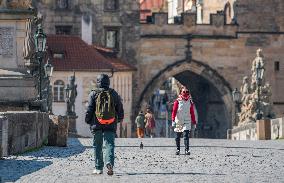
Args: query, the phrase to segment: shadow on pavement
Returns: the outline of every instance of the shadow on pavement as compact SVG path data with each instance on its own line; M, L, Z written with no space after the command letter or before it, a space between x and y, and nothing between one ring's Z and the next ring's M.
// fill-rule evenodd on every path
M26 156L41 157L60 158L65 158L79 154L85 151L86 147L82 145L80 141L76 138L69 138L68 140L67 147L60 147L50 146L46 146L41 149L37 151L25 153L21 156Z
M124 174L129 175L218 175L222 176L227 174L212 174L206 173L190 172L140 172L138 173L117 173L114 175L120 176Z
M206 145L202 146L190 146L190 148L219 148L232 149L236 148L237 149L248 149L265 150L275 150L284 151L284 149L280 148L274 148L258 147L253 147L237 146L209 146ZM169 148L173 148L177 147L173 145L167 146L154 146L144 145L144 148L150 147L153 148L154 147L158 148L162 147ZM121 148L126 148L141 147L138 145L132 145L134 146L129 145L123 146L119 145L114 147ZM87 148L92 148L92 146L84 146ZM180 146L183 147L185 146Z
M27 160L25 160L7 159L5 160L0 160L0 183L9 182L14 182L21 178L21 177L39 170L43 168L52 164L52 162L50 161Z

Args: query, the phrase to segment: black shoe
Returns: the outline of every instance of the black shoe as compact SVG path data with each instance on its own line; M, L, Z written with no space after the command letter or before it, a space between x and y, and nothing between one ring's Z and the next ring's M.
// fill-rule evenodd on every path
M180 150L177 150L175 154L178 155L180 155Z
M107 169L107 174L109 175L113 175L113 168L111 164L109 163L106 165Z
M190 155L190 151L189 150L185 150L185 155Z

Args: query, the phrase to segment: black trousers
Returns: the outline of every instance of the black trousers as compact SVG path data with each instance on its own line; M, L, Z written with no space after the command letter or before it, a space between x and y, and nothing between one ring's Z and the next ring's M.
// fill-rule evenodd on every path
M180 139L183 133L184 140L185 150L188 151L189 149L189 141L190 131L188 130L183 131L185 132L176 132L176 138L175 138L177 150L180 150Z

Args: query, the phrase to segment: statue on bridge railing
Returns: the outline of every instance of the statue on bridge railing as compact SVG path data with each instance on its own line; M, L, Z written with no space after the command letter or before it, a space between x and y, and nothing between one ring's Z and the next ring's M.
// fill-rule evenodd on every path
M257 69L256 69L258 65L263 68L265 67L265 63L263 58L262 51L261 49L258 49L256 55L257 55L253 62L252 63L252 67L251 69L252 73L251 80L251 84L249 84L249 79L246 75L243 79L243 84L241 88L242 98L241 112L239 114L239 125L240 125L251 122L255 122L257 118L257 111L259 107L260 113L261 114L263 118L268 119L267 118L271 119L275 116L273 112L273 104L271 100L271 96L272 94L270 84L265 82L265 77L264 73L263 76L261 80L257 84ZM259 88L259 94L258 91L258 86ZM264 72L264 69L261 71Z
M77 85L75 83L75 72L74 75L70 77L69 82L69 83L66 88L65 91L66 89L67 98L66 96L67 109L66 114L69 116L76 116L75 109L75 100L77 96Z

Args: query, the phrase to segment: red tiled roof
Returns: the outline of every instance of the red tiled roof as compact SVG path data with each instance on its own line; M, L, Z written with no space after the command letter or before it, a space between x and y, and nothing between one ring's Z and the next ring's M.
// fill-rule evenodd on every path
M130 64L127 63L121 59L116 57L116 53L112 50L111 49L102 47L97 45L93 45L93 47L103 55L108 60L110 64L118 70L120 71L127 70L136 70L136 68Z
M55 71L74 71L112 71L110 70L118 71L124 71L133 70L134 68L128 64L121 61L120 60L118 65L116 61L113 61L109 58L107 58L97 51L94 47L89 45L83 41L80 37L75 36L59 35L47 35L47 42L49 53L52 58L52 63ZM64 54L63 58L54 58L53 55L56 54Z

